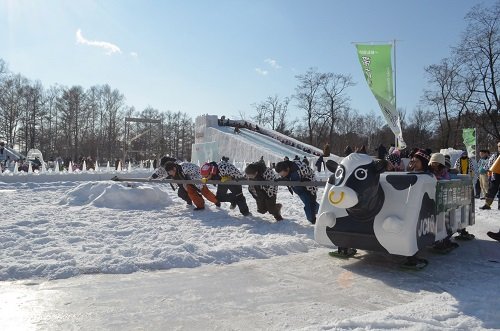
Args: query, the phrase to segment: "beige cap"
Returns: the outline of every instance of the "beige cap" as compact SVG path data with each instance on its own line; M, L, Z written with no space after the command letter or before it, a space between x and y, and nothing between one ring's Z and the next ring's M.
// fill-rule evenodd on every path
M445 162L445 156L443 154L439 153L433 153L431 156L429 163L429 164L435 162L440 164L444 166L446 165Z

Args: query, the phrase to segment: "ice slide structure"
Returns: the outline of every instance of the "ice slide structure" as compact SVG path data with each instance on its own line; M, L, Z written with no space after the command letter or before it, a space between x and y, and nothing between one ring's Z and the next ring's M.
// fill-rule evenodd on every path
M313 146L306 144L275 131L259 127L259 132L253 131L245 128L241 129L239 134L234 133L234 126L219 126L217 115L204 115L196 118L195 123L195 144L193 144L191 161L194 163L203 163L207 161L218 161L223 156L229 157L230 161L243 162L253 162L259 160L263 155L265 162L276 163L282 160L286 156L292 159L297 155L302 159L304 156L309 159L310 163L314 164L318 157L313 153L322 154L322 150ZM257 125L249 121L236 121L232 120L231 125L238 123L243 124L246 122L254 127ZM342 158L331 154L330 158L339 163ZM294 147L281 141L287 141L297 147Z

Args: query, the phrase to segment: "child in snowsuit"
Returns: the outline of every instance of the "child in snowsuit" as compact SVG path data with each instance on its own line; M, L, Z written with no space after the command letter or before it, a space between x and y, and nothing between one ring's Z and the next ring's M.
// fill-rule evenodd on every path
M164 167L170 177L174 179L179 179L188 180L190 179L197 180L201 179L200 168L196 165L192 163L186 162L180 164L170 161L166 163ZM201 210L205 209L203 196L218 206L220 206L219 202L213 193L208 189L206 185L202 185L199 187L193 184L184 184L180 186L184 187L188 194L190 199L192 200L196 207L194 210Z
M200 171L202 177L202 182L205 182L210 179L215 180L220 180L223 182L233 179L244 179L244 175L233 165L225 161L221 161L218 163L214 162L206 163L203 165ZM219 184L217 188L216 197L219 202L231 202L231 209L238 207L242 215L247 216L251 214L247 205L246 200L243 194L241 185L231 185Z
M251 194L255 199L257 204L257 212L264 214L268 212L273 215L276 221L281 221L283 218L280 213L282 205L276 203L278 187L276 186L256 185L252 185L247 188ZM244 171L249 179L259 181L273 181L278 178L273 170L267 167L259 161L259 162L249 164Z
M309 167L300 161L295 160L293 161L281 161L276 166L276 171L282 179L293 181L314 181L315 179L314 171ZM304 209L307 220L313 224L316 222L316 215L319 208L319 205L316 200L317 187L312 186L308 187L298 186L293 186L292 189L299 197L304 204Z

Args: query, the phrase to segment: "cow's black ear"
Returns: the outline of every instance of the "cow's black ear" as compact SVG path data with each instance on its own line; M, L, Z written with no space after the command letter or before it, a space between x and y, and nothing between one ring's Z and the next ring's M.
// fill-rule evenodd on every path
M335 173L336 170L338 166L338 163L332 160L327 160L326 165L326 167L330 172Z
M382 160L378 159L373 161L375 166L376 171L379 173L381 173L385 171L387 167L387 162L386 160Z

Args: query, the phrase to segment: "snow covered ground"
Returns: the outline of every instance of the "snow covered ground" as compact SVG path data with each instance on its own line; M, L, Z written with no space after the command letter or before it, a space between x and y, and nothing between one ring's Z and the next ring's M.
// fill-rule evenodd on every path
M0 205L3 211L0 226L0 330L132 329L136 330L195 329L247 330L251 329L354 330L378 329L383 330L469 330L500 329L500 263L490 261L500 261L500 244L489 239L485 234L488 230L497 231L500 226L500 210L476 211L476 225L469 230L478 237L473 241L460 243L461 247L445 256L422 252L431 263L421 272L402 271L398 266L399 259L381 254L361 252L359 258L345 261L332 258L313 239L313 227L305 220L300 200L281 187L277 199L283 206L285 221L276 223L271 216L257 214L254 200L246 193L252 216L245 218L226 204L219 209L208 203L206 210L196 212L186 206L166 184L131 184L111 182L77 182L61 181L49 183L0 183Z

